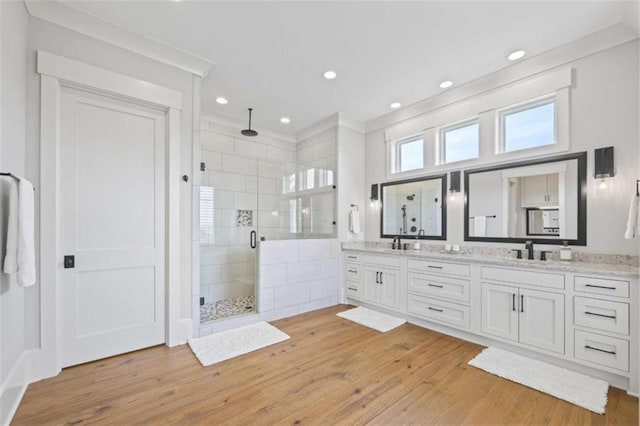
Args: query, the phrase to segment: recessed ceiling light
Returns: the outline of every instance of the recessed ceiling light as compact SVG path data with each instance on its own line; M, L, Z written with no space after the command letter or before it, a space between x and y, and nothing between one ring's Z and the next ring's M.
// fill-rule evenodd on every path
M228 100L226 98L222 97L218 97L217 99L216 97L216 102L219 104L225 105L228 104Z
M330 80L335 79L337 75L335 71L330 70L328 71L327 71L323 74L324 78Z
M525 55L525 51L523 50L516 50L508 55L508 59L511 61L513 61L517 60L521 58Z
M395 109L396 109L402 106L401 105L399 102L394 102L390 104L390 108Z
M289 124L290 122L290 118L286 117L282 117L280 120L281 123L285 124Z
M444 89L444 88L448 88L452 86L453 84L453 82L449 80L448 80L441 82L439 86Z

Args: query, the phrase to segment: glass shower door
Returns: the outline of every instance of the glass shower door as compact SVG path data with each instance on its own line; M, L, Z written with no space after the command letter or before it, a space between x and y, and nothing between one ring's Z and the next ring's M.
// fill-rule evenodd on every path
M255 296L256 258L255 242L257 238L258 226L258 168L256 159L228 155L224 165L222 161L223 154L203 145L201 155L200 218L200 318L202 323L254 312L256 308Z

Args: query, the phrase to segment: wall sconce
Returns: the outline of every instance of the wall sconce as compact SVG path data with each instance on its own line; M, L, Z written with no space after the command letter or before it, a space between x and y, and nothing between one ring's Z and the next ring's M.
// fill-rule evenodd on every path
M379 184L376 183L371 185L370 199L370 203L371 207L377 207L380 205L379 196Z
M614 147L607 147L605 148L595 149L594 154L594 174L595 178L600 180L598 188L602 190L607 189L607 179L615 176L614 165Z
M372 184L371 187L370 199L373 203L373 201L377 201L379 198L378 194L379 190L379 185L377 184Z
M453 171L451 172L450 173L450 185L449 190L450 196L450 200L453 200L454 198L455 193L457 193L461 191L461 172L459 171Z

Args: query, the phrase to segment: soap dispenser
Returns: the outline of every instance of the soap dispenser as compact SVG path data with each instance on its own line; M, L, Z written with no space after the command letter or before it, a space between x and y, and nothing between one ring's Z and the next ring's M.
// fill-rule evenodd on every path
M571 261L572 259L572 254L571 247L568 246L568 241L564 241L562 242L562 246L560 249L560 260L567 261Z
M413 249L416 250L421 250L421 246L420 242L418 238L418 236L416 236L415 242L413 244Z

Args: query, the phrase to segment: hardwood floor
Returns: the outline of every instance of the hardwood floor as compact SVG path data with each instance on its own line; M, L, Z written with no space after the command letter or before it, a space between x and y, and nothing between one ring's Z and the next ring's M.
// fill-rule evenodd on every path
M290 340L204 369L186 345L172 349L160 346L66 369L59 376L30 385L14 419L14 425L67 424L287 424L365 424L388 425L411 424L638 424L638 400L615 388L610 388L605 415L600 416L563 401L468 366L467 362L482 350L480 346L407 324L384 335L335 316L348 307L338 306L278 321L272 323L291 336Z

